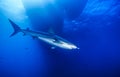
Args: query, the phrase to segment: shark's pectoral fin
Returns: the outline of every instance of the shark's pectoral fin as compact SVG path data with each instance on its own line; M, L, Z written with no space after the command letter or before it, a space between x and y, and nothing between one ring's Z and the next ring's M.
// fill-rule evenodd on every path
M57 47L52 46L54 47L51 47L51 49L55 49Z

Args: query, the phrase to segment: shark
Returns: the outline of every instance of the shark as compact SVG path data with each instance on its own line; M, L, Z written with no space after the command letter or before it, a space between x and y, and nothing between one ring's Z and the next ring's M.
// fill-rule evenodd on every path
M69 49L70 50L77 49L81 49L79 48L74 44L63 38L59 36L52 32L35 31L28 29L30 28L25 29L21 29L17 24L12 21L13 20L8 19L14 30L14 32L9 36L11 37L15 35L20 32L21 32L25 35L29 35L33 37L34 38L36 38L45 42L51 45L52 47L50 48L55 49L57 47L64 49Z

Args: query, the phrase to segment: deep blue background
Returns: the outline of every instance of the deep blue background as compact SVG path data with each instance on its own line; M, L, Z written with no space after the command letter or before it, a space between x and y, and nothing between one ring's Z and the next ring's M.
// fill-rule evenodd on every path
M29 1L30 0L1 0L0 3L0 77L120 77L120 1L118 0L62 0L54 0L52 1L44 0L45 1L40 3L38 2L43 0L33 0ZM15 36L11 38L9 36L13 31L13 29L10 24L8 20L8 18L12 20L22 28L26 28L29 27L33 30L40 31L48 31L50 27L51 28L54 29L55 33L67 39L72 42L79 47L80 47L80 50L66 50L58 48L57 47L54 51L50 48L51 46L39 40L35 39L35 40L28 36L23 37L21 32Z

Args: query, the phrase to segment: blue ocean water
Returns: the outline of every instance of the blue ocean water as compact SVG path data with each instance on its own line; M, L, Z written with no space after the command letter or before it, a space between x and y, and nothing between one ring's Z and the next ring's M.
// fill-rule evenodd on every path
M120 1L118 0L62 0L0 0L0 77L120 77ZM50 28L52 28L56 34L70 41L76 45L81 49L78 50L68 50L59 48L51 49L51 45L48 44L36 39L34 39L29 36L25 36L21 33L18 34L13 37L9 37L13 31L13 29L8 19L10 19L20 26L21 28L25 29L29 27L31 30L38 31L43 31L47 32Z

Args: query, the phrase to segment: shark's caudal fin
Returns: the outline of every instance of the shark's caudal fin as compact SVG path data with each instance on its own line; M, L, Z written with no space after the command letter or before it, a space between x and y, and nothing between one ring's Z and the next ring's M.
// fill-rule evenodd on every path
M14 32L9 36L11 37L15 35L21 31L21 28L19 26L9 19L8 19L14 29Z

